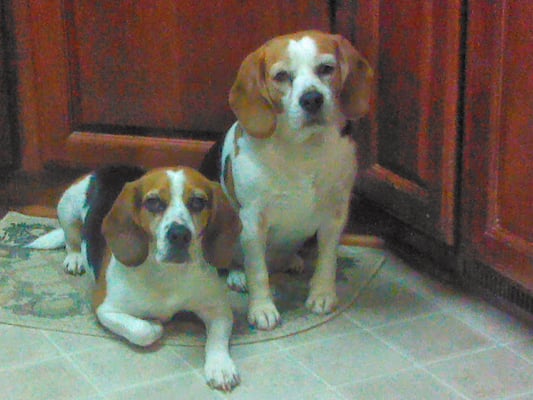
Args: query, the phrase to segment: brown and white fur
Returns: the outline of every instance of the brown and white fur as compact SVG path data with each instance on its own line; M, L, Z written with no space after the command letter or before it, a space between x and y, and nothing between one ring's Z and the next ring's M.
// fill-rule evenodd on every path
M302 263L295 254L307 238L317 234L318 256L305 306L315 313L328 313L335 307L337 300L335 284L336 264L336 248L347 217L350 196L356 173L355 145L349 136L341 134L348 120L356 120L368 111L371 82L373 72L366 60L341 36L314 31L306 31L274 38L246 57L241 66L229 96L230 105L239 120L227 131L222 152L222 185L239 214L243 226L235 262L244 265L245 277L237 271L231 272L228 281L231 286L247 286L250 295L248 317L250 323L261 329L272 329L280 322L280 315L274 304L269 287L268 268L299 269Z
M207 329L207 340L205 350L205 376L209 386L228 391L239 383L239 375L229 353L229 341L232 329L233 317L224 282L220 280L214 267L226 267L231 259L232 249L240 230L240 222L218 183L212 182L196 171L185 167L153 170L130 182L122 178L116 170L99 171L83 177L65 192L58 205L58 215L62 230L53 231L31 243L28 247L39 248L59 247L63 237L67 247L65 266L68 273L79 274L89 265L95 273L94 308L98 319L105 327L136 345L147 346L158 340L163 334L163 323L180 310L193 311L204 321ZM102 231L104 240L99 240ZM97 216L108 211L107 215ZM109 193L113 188L115 195Z

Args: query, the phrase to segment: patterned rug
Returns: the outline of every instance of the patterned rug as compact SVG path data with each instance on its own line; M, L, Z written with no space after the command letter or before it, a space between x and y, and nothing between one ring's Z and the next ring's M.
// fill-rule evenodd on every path
M0 323L58 331L97 336L113 336L99 325L91 308L91 293L93 282L91 275L76 276L66 275L61 265L65 255L64 250L30 250L21 246L59 225L55 219L31 217L10 211L0 222ZM352 304L363 288L369 284L384 262L382 252L373 249L340 246L338 252L337 290L340 304L332 314L316 315L307 311L304 306L311 274L310 267L302 274L275 273L271 277L271 285L274 297L282 318L282 325L272 331L262 331L254 329L246 321L247 294L230 292L235 321L232 339L232 344L242 344L275 339L311 329L332 319ZM205 340L205 330L202 322L190 313L179 313L166 326L163 342L167 344L192 346L203 345Z

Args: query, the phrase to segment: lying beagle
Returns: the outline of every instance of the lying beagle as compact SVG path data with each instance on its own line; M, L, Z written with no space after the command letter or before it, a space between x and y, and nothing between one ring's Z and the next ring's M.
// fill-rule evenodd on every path
M366 60L341 36L314 31L304 31L272 39L244 59L229 95L229 104L239 120L227 132L222 151L221 182L234 207L238 211L243 226L236 261L244 266L245 276L234 272L229 275L229 285L243 287L246 283L250 295L248 317L250 323L261 329L273 329L281 319L270 292L267 265L271 268L302 269L302 261L295 254L307 238L317 234L318 255L306 305L314 313L329 313L337 303L335 283L336 267L336 248L347 218L350 196L357 169L355 145L349 136L342 133L349 120L356 120L368 111L373 72Z
M185 167L158 169L145 173L137 168L121 167L107 167L87 175L70 187L63 195L58 205L58 217L62 228L51 232L28 245L32 248L56 248L66 243L67 253L64 264L67 272L80 275L88 265L95 274L94 306L98 320L110 330L138 346L149 346L163 335L163 323L180 310L194 311L205 323L207 330L205 376L209 386L227 391L239 383L239 376L228 350L233 318L225 286L219 279L215 267L225 267L231 261L232 249L241 228L239 220L218 183L212 182L196 171Z

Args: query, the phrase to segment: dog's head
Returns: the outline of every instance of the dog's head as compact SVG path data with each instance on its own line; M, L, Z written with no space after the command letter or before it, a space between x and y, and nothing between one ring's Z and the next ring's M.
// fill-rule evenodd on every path
M151 251L157 263L181 263L196 262L202 257L210 264L220 268L227 267L231 260L233 248L241 229L239 218L228 201L219 184L211 181L195 170L185 167L167 169L156 169L149 172L140 179L126 184L104 220L102 230L107 243L116 259L126 266L137 266L143 263Z
M232 109L248 134L258 138L269 138L276 130L288 135L287 140L298 142L304 141L314 133L322 131L324 126L335 124L340 125L347 119L356 120L368 111L371 85L373 72L368 63L344 37L316 31L306 31L274 38L246 57L240 68L236 79L230 91L229 102Z

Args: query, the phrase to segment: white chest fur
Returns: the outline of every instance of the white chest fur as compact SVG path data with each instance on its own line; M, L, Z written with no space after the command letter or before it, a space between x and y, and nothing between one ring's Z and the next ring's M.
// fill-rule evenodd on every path
M243 207L251 207L261 213L269 229L269 242L279 241L279 245L300 242L315 233L322 220L330 216L335 205L348 196L352 187L356 171L355 147L348 137L341 137L336 129L331 128L303 143L288 143L274 136L267 139L255 139L245 135L238 139L239 154L231 153L236 196ZM227 137L223 153L223 160L233 149L233 128Z
M184 310L195 311L196 303L206 303L213 293L223 289L215 271L212 267L205 265L168 264L158 263L149 259L139 267L127 267L119 263L113 258L108 268L106 276L107 284L107 295L105 301L108 305L113 304L119 304L122 311L139 318L149 318L164 321L170 319L177 311Z

